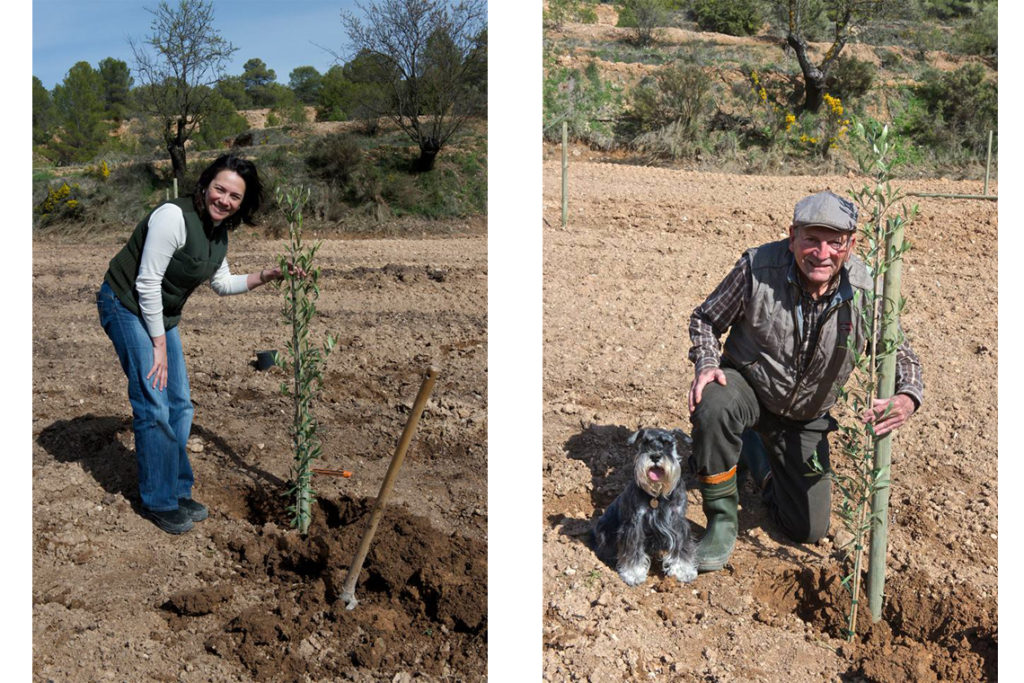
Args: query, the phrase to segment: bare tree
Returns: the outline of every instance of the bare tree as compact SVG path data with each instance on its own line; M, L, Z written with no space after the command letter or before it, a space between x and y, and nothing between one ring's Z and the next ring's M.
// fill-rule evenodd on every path
M829 21L832 43L816 65L810 57L807 36L806 15L812 11L812 4L806 0L774 0L775 11L782 14L786 29L785 42L795 53L803 75L805 88L803 110L815 113L820 109L826 89L828 75L849 39L857 24L865 19L880 15L893 4L890 0L827 0L824 4Z
M387 94L384 114L389 117L418 144L421 153L415 168L421 171L430 170L439 151L468 118L484 110L486 94L478 76L486 62L485 36L486 6L484 0L461 0L454 4L441 0L382 0L371 5L355 4L363 14L363 20L348 12L343 13L342 19L354 53L362 52L379 56L385 68L381 69L381 79Z
M223 75L226 64L237 48L222 38L213 25L213 3L200 0L180 0L174 8L162 1L156 10L147 10L154 15L150 34L141 44L129 38L139 80L139 101L143 110L159 122L165 143L179 186L183 186L186 167L185 144L211 111L213 87Z

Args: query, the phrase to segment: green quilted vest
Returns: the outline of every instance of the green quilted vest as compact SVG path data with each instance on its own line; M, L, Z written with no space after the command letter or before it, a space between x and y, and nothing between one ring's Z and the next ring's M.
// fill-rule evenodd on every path
M165 329L170 329L178 324L184 304L195 288L212 277L225 258L228 244L227 231L224 227L213 228L212 236L208 236L190 198L186 197L169 201L182 209L185 218L186 234L186 243L173 254L163 278L162 285L163 318ZM141 314L135 283L149 226L150 213L136 227L126 244L111 260L104 279L111 287L125 307L137 314Z
M723 360L735 368L747 379L762 405L772 413L786 418L803 421L817 418L829 410L836 401L835 387L845 385L853 369L854 361L850 346L863 351L866 341L862 308L864 296L854 296L856 290L871 290L872 282L862 261L854 255L841 270L839 287L822 319L815 350L802 374L798 374L800 333L799 329L800 285L789 281L788 276L793 267L794 260L786 239L748 250L752 277L752 292L741 319L734 323L724 344Z

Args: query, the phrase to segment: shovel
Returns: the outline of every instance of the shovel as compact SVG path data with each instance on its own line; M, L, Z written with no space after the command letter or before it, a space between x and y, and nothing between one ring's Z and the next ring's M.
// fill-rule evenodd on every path
M345 602L346 610L353 610L358 603L354 594L355 587L370 545L379 523L399 469L428 398L432 390L438 372L437 368L432 366L428 369L397 447L388 469L371 513L368 525L351 565L340 596Z

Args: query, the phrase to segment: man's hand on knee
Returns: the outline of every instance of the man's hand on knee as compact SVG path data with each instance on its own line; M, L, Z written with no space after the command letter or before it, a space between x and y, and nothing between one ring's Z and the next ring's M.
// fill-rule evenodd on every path
M717 367L707 367L700 371L696 376L691 386L689 394L689 412L693 413L701 400L704 387L713 381L724 386L726 385L726 377L723 371Z

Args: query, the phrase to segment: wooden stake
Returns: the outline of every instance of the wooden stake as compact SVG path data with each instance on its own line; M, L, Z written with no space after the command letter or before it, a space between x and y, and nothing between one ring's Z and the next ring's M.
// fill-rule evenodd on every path
M562 120L562 198L561 221L563 230L567 227L568 199L568 179L567 175L568 163L568 154L567 150L568 144L567 121Z
M983 194L987 196L988 194L988 190L990 171L993 131L990 129L988 137L987 155L986 166L986 171Z
M906 196L911 196L935 198L967 199L986 200L990 200L994 201L998 199L997 196L991 195L953 194L935 193L906 192Z
M381 518L399 469L403 461L417 424L431 392L438 373L437 368L431 366L428 370L420 389L394 455L388 469L371 513L368 525L351 565L340 597L345 601L346 609L353 610L358 603L354 594L355 587L370 545Z

